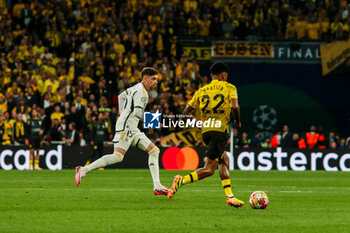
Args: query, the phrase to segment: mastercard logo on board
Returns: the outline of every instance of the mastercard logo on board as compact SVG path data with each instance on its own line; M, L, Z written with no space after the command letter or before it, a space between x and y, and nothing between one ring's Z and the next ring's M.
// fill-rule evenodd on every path
M198 153L193 148L189 147L177 148L179 147L171 147L164 151L162 158L162 161L164 169L171 170L193 170L197 169L199 164L199 160Z

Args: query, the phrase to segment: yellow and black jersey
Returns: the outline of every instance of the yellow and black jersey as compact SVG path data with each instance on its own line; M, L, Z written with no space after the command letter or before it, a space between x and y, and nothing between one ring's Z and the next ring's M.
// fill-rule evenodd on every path
M196 91L192 99L188 103L188 105L195 109L199 109L201 113L202 120L206 121L209 120L217 122L220 121L221 125L219 128L217 124L210 124L206 128L203 123L202 133L210 131L228 132L231 112L231 99L238 99L236 87L228 82L216 80L214 80L209 84L208 84Z

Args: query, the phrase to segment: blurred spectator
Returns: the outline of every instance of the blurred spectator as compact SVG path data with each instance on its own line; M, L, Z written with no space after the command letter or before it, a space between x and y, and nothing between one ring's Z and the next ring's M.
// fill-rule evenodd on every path
M66 117L62 117L60 122L60 126L62 131L62 135L67 135L68 128L67 124Z
M339 15L335 17L333 22L331 23L330 28L332 37L337 40L342 40L343 34L343 24L340 20L340 16Z
M316 16L312 16L308 23L307 22L306 30L307 38L310 40L320 40L321 38L321 27L319 23L320 22L317 22Z
M321 126L319 126L318 129L319 138L318 139L317 145L319 149L326 149L327 147L328 141L327 143L326 138L323 132L323 127Z
M79 134L76 130L76 126L75 122L72 122L68 124L68 132L66 136L67 137L63 137L62 140L65 141L68 146L73 145L80 145L80 139Z
M337 143L334 141L330 142L329 146L330 144L330 149L334 150L337 149Z
M241 146L242 144L240 138L238 136L238 130L235 128L233 128L233 138L234 142L233 143L235 144L233 144L235 148L237 148Z
M1 145L5 145L7 143L3 143L5 142L4 138L6 134L5 128L5 124L4 119L2 114L0 114L0 143Z
M70 123L74 123L78 130L79 129L80 129L82 117L77 111L77 109L74 105L70 107L70 112L66 119L67 119L67 123L70 124Z
M298 148L299 146L298 147L299 138L299 134L295 133L292 135L292 138L290 146L293 148Z
M292 133L290 133L288 124L283 126L283 131L281 137L281 144L280 142L281 147L292 147Z
M271 139L268 137L266 137L264 141L264 142L261 143L261 147L264 148L268 148L272 147L271 143Z
M303 16L300 12L300 14L296 22L295 23L296 30L297 34L297 39L300 40L304 40L306 37L307 23L306 19L308 18L305 16Z
M52 114L51 112L50 118L52 122L53 120L54 119L58 119L60 122L61 120L64 115L61 111L61 108L59 104L56 104L54 108L54 112Z
M52 126L49 128L47 136L48 136L48 139L50 142L55 141L55 142L62 141L63 136L65 136L63 130L62 131L62 126L60 125L60 121L54 117Z
M324 40L328 40L329 38L329 33L330 35L329 31L330 25L329 18L324 15L321 15L319 19L319 21L321 28L321 39Z
M264 19L263 23L258 27L257 32L258 39L262 41L270 41L273 37L273 29L271 23L267 20L269 19Z
M300 138L300 140L298 142L298 148L301 149L306 149L307 147L307 145L306 140L304 135L303 134Z
M44 132L44 124L43 120L39 118L37 109L33 109L32 114L32 116L28 123L29 146L30 150L30 170L36 169L37 170L42 170L39 166L39 158L40 160L39 150L41 146L41 142L43 138ZM33 164L34 161L34 166Z
M94 121L93 126L91 133L91 141L90 143L93 148L93 152L90 156L85 165L87 166L87 165L101 157L103 154L103 143L108 140L108 125L105 124L104 114L99 112L97 121Z
M261 147L262 139L262 135L260 131L256 131L255 134L250 143L250 147L253 148L257 148Z
M14 123L12 136L12 140L15 146L16 145L22 145L26 144L27 136L27 124L24 123L22 114L20 113L18 114L17 115L16 120Z
M337 141L335 132L334 131L330 131L328 137L328 141L327 139L328 143L335 142Z
M277 132L272 138L270 144L272 148L276 148L280 146L281 142L280 144L281 140L281 132Z
M344 150L348 149L346 145L346 139L345 138L341 138L339 144L338 149Z
M249 148L249 147L251 143L251 139L248 138L248 136L247 132L242 132L241 147L245 148Z
M211 20L210 31L210 36L217 37L221 37L223 35L221 22L220 21L219 17L215 16L214 17L212 21Z
M232 37L234 29L233 23L231 19L228 17L222 25L222 30L224 34L225 39L226 38L228 38Z
M307 132L306 135L306 144L308 148L314 148L318 142L319 138L319 134L316 131L316 127L315 125L311 125L310 128L310 132Z
M84 140L84 136L82 132L79 132L79 140L80 138L79 145L82 146L86 146L87 144L85 138Z
M296 28L295 19L293 18L291 18L290 22L287 23L285 37L286 40L296 40L297 38L297 32Z

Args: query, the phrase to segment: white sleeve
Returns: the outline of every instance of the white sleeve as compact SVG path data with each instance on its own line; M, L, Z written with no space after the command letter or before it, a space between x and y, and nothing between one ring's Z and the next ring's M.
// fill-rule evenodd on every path
M127 97L127 91L123 91L122 93L118 95L118 100L119 114L121 115L125 107L125 105L124 107Z
M138 119L143 120L143 113L145 108L147 104L147 98L144 96L143 96L142 92L138 91L133 95L134 109L134 114Z

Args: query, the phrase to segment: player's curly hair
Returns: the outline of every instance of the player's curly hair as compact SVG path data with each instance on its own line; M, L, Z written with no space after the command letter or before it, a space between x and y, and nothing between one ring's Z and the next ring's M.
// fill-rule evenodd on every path
M210 68L210 71L212 75L218 75L225 72L228 73L229 70L227 65L221 62L217 62L217 63L212 64Z

